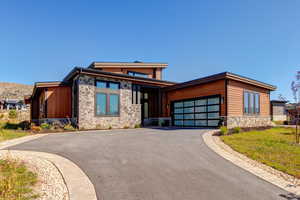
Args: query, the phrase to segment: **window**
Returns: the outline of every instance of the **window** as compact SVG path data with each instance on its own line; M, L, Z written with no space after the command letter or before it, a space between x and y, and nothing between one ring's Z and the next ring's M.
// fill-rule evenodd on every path
M118 116L119 114L119 108L120 96L119 92L120 87L120 83L107 81L96 81L95 85L96 85L95 106L95 112L96 116Z
M127 74L131 76L136 76L141 77L148 78L148 75L143 73L131 71L128 71Z
M107 104L106 99L107 101L107 95L103 93L97 93L96 96L96 114L99 115L105 115L107 113L106 110Z
M96 88L105 89L105 88L115 90L119 90L120 88L120 83L107 81L96 81Z
M138 85L133 84L132 87L132 104L140 104L141 102L141 94L140 89L142 88Z
M110 98L108 99L110 99L109 114L112 115L117 115L119 112L119 95L117 94L110 94Z
M260 97L259 93L247 91L245 91L244 94L244 113L247 114L259 114L260 112Z

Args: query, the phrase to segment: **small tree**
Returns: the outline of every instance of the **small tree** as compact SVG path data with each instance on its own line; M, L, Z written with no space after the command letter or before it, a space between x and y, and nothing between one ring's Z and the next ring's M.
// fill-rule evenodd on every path
M16 119L18 115L17 111L15 110L10 110L9 113L9 119Z

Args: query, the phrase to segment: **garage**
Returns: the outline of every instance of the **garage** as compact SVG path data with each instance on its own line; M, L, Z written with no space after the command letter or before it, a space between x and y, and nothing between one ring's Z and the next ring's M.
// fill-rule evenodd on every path
M202 97L191 99L178 100L171 103L171 109L172 125L180 127L218 127L220 120L220 96L219 95L213 96Z

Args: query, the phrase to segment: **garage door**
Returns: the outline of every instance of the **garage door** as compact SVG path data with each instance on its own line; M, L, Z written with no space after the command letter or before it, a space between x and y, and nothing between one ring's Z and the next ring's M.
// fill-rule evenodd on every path
M185 100L181 100L172 102L171 106L172 122L173 126L188 127L216 127L219 125L220 117L220 96L212 96L208 97L204 97L192 99Z

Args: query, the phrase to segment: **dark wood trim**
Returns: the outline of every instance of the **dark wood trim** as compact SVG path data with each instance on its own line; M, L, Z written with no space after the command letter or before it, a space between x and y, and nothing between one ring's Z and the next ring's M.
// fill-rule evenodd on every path
M225 104L225 116L228 116L228 81L229 83L228 79L225 79L225 98L224 96Z

